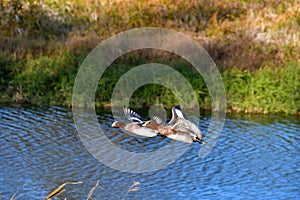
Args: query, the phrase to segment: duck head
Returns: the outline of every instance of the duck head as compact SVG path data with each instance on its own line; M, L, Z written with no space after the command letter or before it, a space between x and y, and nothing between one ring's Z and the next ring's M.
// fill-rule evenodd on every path
M150 121L146 121L143 125L144 126L151 129L156 130L158 130L160 125L160 124L157 123L153 120L148 120Z
M111 127L118 128L119 128L119 123L120 122L116 121L112 123Z

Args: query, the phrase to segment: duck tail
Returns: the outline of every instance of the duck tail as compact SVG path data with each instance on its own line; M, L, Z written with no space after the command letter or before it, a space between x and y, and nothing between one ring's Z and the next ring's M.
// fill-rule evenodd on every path
M205 144L204 140L202 139L198 139L200 138L196 137L193 139L195 143L196 142L197 142L201 144Z

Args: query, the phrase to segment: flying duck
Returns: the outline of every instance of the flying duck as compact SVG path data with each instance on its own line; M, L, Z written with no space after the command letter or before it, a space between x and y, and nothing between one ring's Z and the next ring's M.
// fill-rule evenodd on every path
M164 125L157 123L159 117L155 116L154 119L156 120L149 120L143 123L143 126L156 130L160 135L163 135L168 137L172 139L188 143L197 142L204 144L203 140L202 139L202 133L196 125L190 121L185 118L183 114L179 105L172 107L172 117L170 121L169 121L167 125Z
M157 136L157 131L156 131L153 129L143 126L142 126L145 121L140 115L131 109L127 107L124 107L123 110L125 115L130 122L131 120L131 123L126 123L118 121L113 122L111 126L115 128L120 128L140 136L149 137L153 137Z

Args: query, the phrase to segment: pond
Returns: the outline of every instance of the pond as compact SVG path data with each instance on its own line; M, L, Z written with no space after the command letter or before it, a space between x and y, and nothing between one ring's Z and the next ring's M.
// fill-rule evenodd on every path
M211 152L203 158L198 157L200 144L196 143L189 146L182 156L164 168L154 171L142 173L132 173L115 170L103 164L93 157L85 147L78 136L71 111L60 107L39 108L13 105L1 105L0 113L0 199L8 199L16 192L15 199L43 199L52 191L60 185L66 182L83 182L75 185L65 185L65 192L53 199L85 199L98 180L101 187L97 187L90 199L233 199L300 199L300 175L300 149L299 145L300 137L300 118L295 116L265 115L227 115L221 137ZM140 151L134 148L147 145L150 149L155 149L164 145L169 141L161 137L149 138L138 138L130 136L110 127L114 117L107 111L102 111L98 113L98 121L108 138L121 148L130 148ZM210 120L210 115L200 117L200 128L205 134ZM139 182L137 186L132 186L135 182ZM117 154L114 159L119 159Z

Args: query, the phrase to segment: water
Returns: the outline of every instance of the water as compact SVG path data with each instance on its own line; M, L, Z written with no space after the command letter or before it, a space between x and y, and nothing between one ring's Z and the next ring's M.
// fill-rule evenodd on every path
M17 190L16 199L43 199L54 189L63 183L73 181L82 181L82 184L65 186L66 190L56 199L84 199L99 179L99 186L95 191L91 199L233 199L300 199L300 157L299 153L300 129L300 117L267 116L255 115L251 116L239 115L232 115L228 116L220 139L209 155L201 159L197 156L199 151L199 144L192 144L186 152L176 161L164 168L157 171L140 174L121 172L110 168L96 160L84 147L77 134L71 112L63 108L58 107L42 108L7 106L0 106L0 199L9 199ZM100 125L111 140L120 147L140 151L141 146L146 146L154 150L164 145L169 141L161 138L137 138L122 134L115 129L109 128L113 120L109 112L103 112L98 115ZM209 116L201 117L201 128L205 133L209 122ZM136 181L140 182L137 191L128 192L131 185Z

